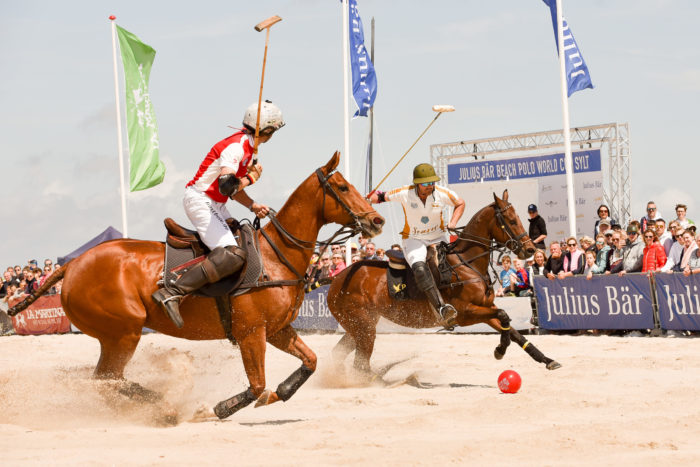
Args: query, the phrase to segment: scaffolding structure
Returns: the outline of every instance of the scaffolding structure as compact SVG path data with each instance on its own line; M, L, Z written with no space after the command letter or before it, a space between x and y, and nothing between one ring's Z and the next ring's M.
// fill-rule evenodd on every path
M607 164L603 161L603 193L604 203L610 207L610 216L625 226L631 219L631 205L630 134L629 123L610 123L590 126L571 128L571 141L572 151L590 149L600 149L602 155L607 151L608 155ZM562 129L556 130L430 145L431 162L443 181L447 181L447 168L449 164L460 163L497 156L527 156L550 153L554 150L564 151L564 135Z

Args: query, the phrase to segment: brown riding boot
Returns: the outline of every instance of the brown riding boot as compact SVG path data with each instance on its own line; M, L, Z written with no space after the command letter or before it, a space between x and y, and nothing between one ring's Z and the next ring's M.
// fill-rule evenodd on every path
M446 304L443 299L428 267L425 262L420 261L412 264L412 269L418 286L425 294L433 310L436 314L445 329L451 330L455 327L457 315L457 310L450 304Z
M245 265L247 257L246 251L236 246L218 247L211 251L204 260L187 271L168 287L159 289L151 295L153 300L161 306L178 328L183 328L184 322L179 311L179 303L183 296L196 290L207 284L217 282L221 279L238 271Z

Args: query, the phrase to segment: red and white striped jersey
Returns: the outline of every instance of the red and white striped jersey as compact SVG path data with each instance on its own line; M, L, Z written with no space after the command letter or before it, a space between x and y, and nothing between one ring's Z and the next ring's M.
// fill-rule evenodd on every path
M403 239L412 238L433 241L442 239L446 230L443 218L443 210L447 205L455 207L459 198L455 192L447 188L436 185L432 194L427 197L425 205L416 193L415 185L408 185L387 192L388 201L400 202L403 208L405 224L401 234Z
M236 171L236 177L241 178L247 174L247 168L253 154L254 137L241 131L222 140L213 146L201 164L193 179L188 182L186 187L191 187L208 195L213 200L224 204L229 198L219 192L218 179L222 168L227 167Z

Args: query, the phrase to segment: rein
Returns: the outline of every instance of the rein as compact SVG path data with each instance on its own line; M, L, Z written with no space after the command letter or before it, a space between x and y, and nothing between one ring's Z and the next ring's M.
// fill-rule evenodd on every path
M521 239L528 235L524 232L518 235L514 233L503 214L514 207L509 202L506 207L502 209L494 203L495 218L501 228L509 238L503 243L492 238L482 237L474 234L465 230L469 225L449 230L459 234L459 238L453 243L446 246L446 254L454 254L459 258L460 264L456 266L448 264L452 273L458 278L455 268L463 265L471 269L479 275L489 288L493 285L494 281L477 270L471 263L479 258L487 255L491 256L494 251L499 253L499 259L509 250L517 254L524 249ZM485 251L477 255L465 260L461 255L466 252L467 248L457 249L457 244L461 241L468 243L475 243L485 249ZM467 280L448 284L452 288L467 283L471 282L471 280ZM495 270L490 260L487 264L495 274Z
M270 209L269 217L271 223L280 234L284 238L298 248L308 250L313 250L317 247L323 247L323 252L332 244L342 244L362 230L360 216L371 211L356 214L338 194L333 188L328 181L335 171L330 172L325 178L320 168L315 171L323 190L322 213L325 212L326 195L329 193L351 217L353 222L342 226L330 237L324 241L309 241L298 238L289 232L280 222L277 217L277 211ZM289 261L280 249L263 229L259 229L262 234L273 249L278 257L287 268L294 273L297 279L289 281L269 281L261 284L268 285L294 285L304 282L307 287L310 277L301 274Z

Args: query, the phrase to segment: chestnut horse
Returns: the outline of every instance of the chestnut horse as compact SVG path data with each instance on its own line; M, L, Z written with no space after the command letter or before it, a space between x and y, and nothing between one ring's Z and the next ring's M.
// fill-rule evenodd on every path
M467 326L479 323L487 323L501 334L501 340L494 353L497 359L503 358L511 339L519 344L535 360L545 364L549 370L559 368L560 364L546 357L517 331L509 326L510 319L504 310L498 309L494 304L494 293L487 271L492 250L511 249L521 260L531 256L535 249L513 207L508 201L507 189L500 200L494 193L494 202L477 212L461 231L458 239L448 247L447 260L452 269L453 274L451 287L443 288L442 292L446 302L451 303L458 311L457 326ZM376 337L376 328L380 315L399 325L414 328L424 328L441 326L427 299L395 300L389 295L386 277L388 263L381 261L361 261L350 266L332 280L328 293L328 306L332 314L346 332L334 349L333 358L339 365L355 349L354 367L363 372L370 372L370 361Z
M231 298L232 333L240 347L243 363L250 386L247 390L217 405L214 411L219 418L225 418L257 399L259 406L290 398L316 368L317 356L300 338L290 324L296 317L304 296L304 281L297 274L306 270L321 227L329 223L337 223L372 236L380 232L384 221L359 193L336 169L340 157L337 151L327 164L308 177L294 192L276 215L276 221L269 223L257 234L264 266L270 281L287 281L285 285L255 288L244 294ZM179 330L151 298L164 266L164 244L160 242L121 239L100 244L71 261L33 294L10 311L13 315L24 309L62 277L61 304L70 321L85 333L99 340L102 351L93 375L97 378L122 380L125 366L133 355L145 326L171 336L194 340L226 339L214 298L186 296L179 307L186 325ZM265 368L266 341L279 349L300 359L303 365L280 384L275 392L266 391Z

